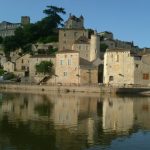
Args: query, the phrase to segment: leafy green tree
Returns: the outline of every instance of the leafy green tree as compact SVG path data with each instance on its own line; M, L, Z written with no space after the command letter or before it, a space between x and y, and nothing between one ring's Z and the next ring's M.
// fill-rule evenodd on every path
M11 36L9 37L5 37L5 38L3 42L4 47L4 51L6 55L9 55L10 51L16 50L15 49L20 47L18 42L17 41L15 36Z
M5 71L1 68L0 69L0 76L2 76L3 75Z
M61 14L65 14L64 8L60 8L55 6L47 6L47 9L44 10L43 13L46 14L46 17L37 22L33 24L26 25L22 27L20 27L15 31L15 35L11 37L6 37L3 42L4 48L5 53L8 54L17 48L22 48L25 52L30 51L31 51L31 49L27 50L27 49L32 43L41 42L46 43L50 42L54 42L58 41L58 27L63 25L63 19L61 18Z
M109 46L103 43L101 43L100 46L100 51L102 52L106 52L106 50L108 47Z
M44 75L47 74L52 75L53 73L53 63L50 61L41 61L41 63L40 63L35 66L36 68L36 72L39 73L43 73Z

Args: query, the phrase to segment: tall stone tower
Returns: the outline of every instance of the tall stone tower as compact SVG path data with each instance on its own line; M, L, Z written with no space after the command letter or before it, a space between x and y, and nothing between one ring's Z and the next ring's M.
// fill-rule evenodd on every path
M92 61L96 59L98 57L100 57L100 39L99 35L96 34L98 33L94 33L94 35L91 35L90 48L90 61Z
M65 24L64 28L69 29L84 29L84 17L81 15L79 18L75 16L70 14L69 18L68 19L65 23Z
M24 25L30 24L30 17L28 16L22 16L21 19L21 24Z

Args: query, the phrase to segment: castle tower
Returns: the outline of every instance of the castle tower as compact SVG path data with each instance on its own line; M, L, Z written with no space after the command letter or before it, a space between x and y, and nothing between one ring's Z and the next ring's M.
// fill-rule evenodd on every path
M93 61L94 60L98 57L100 57L100 38L96 33L93 35L91 35L90 48L90 61Z
M24 25L30 24L30 17L28 16L22 16L21 19L21 24Z

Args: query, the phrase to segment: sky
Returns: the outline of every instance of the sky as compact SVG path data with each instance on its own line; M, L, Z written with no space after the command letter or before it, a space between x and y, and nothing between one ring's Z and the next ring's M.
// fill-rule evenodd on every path
M44 17L43 11L47 5L53 5L58 7L62 7L66 10L66 15L62 16L65 21L68 17L70 13L77 16L83 15L85 20L85 28L91 28L99 32L106 31L110 31L114 33L114 38L127 41L134 41L134 44L140 47L150 47L150 0L0 0L0 22L5 21L14 22L12 23L20 22L22 16L30 16L31 20L33 23L39 20Z

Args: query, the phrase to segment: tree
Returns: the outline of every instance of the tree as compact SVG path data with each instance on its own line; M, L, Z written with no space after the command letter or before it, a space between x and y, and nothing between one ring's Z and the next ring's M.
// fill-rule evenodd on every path
M106 50L108 47L109 46L103 43L101 43L100 46L100 51L102 52L106 52Z
M41 63L37 64L36 67L36 72L39 73L43 73L44 75L47 74L52 75L53 73L53 63L50 61L41 61Z
M16 50L15 49L20 47L18 42L17 41L15 36L11 36L9 37L5 37L5 38L3 42L4 47L4 51L6 55L9 55L10 51Z
M40 36L43 37L49 36L53 36L57 35L58 37L58 32L57 28L60 26L63 26L63 20L60 15L63 14L67 13L64 10L64 8L59 8L55 6L47 6L47 9L46 9L42 12L46 14L46 17L41 20L42 21L37 22L37 25L40 30L39 31Z
M9 54L9 52L14 50L17 48L21 48L26 52L31 50L32 49L27 50L28 46L30 49L30 46L32 43L41 42L43 43L54 42L58 41L58 27L63 25L63 20L60 15L66 13L64 10L64 8L59 8L55 6L47 6L47 9L46 9L42 12L46 14L46 17L37 22L33 24L26 25L22 27L17 28L15 32L15 35L11 37L7 37L3 40L4 50L6 54ZM1 43L1 38L0 41Z

